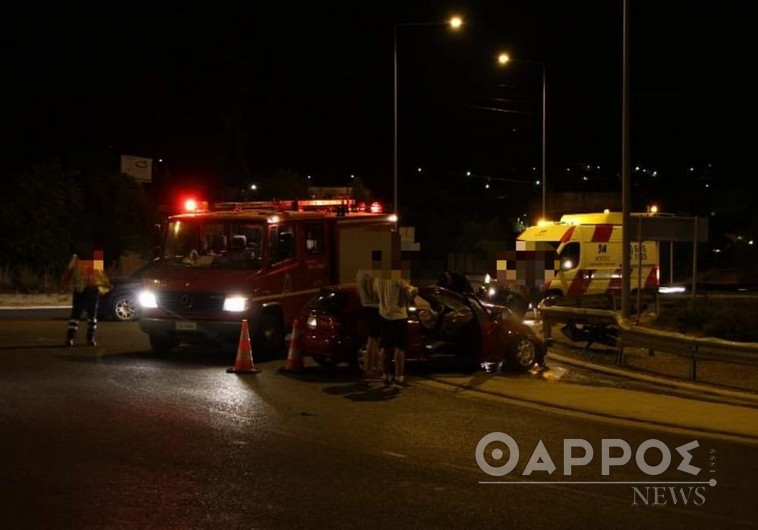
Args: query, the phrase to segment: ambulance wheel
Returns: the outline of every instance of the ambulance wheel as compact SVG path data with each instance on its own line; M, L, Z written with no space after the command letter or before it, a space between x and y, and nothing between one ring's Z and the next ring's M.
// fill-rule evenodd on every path
M154 353L169 353L173 349L178 346L180 342L179 339L167 336L161 335L150 335L149 340L151 348Z
M512 348L508 351L507 358L507 362L508 368L519 371L525 371L531 369L537 358L538 346L526 337L520 337L515 343Z

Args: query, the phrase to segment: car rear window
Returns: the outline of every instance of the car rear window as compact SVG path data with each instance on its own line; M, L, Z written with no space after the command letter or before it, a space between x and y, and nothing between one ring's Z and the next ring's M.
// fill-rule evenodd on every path
M310 310L314 310L330 314L336 315L342 312L348 304L348 297L346 293L338 291L324 289L308 303L307 308Z

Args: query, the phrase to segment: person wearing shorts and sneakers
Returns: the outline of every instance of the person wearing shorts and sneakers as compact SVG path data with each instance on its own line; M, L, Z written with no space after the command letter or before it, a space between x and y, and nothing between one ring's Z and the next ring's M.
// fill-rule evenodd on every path
M379 313L379 301L374 286L374 280L373 271L368 271L364 269L358 269L356 276L356 282L364 317L367 325L368 334L365 363L362 380L381 380L383 376L382 369L384 364L381 358L381 351L379 346L381 329L381 321Z
M379 314L381 318L381 333L380 346L383 350L384 362L384 381L385 385L393 384L399 387L408 387L405 378L405 353L408 342L408 317L407 306L415 292L415 288L402 278L400 263L393 260L392 271L382 270L381 276L375 279L374 284L379 301ZM390 372L390 355L394 351L395 371L393 382Z

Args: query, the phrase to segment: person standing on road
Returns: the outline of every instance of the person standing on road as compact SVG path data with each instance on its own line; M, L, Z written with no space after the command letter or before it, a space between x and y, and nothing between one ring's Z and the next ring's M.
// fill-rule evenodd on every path
M383 350L384 362L384 381L386 386L393 383L390 373L390 353L394 352L395 369L394 386L407 387L405 380L405 354L408 342L408 313L407 309L408 301L412 299L417 290L401 277L401 264L399 260L393 260L391 271L382 270L381 277L375 278L374 285L379 301L379 314L381 318L381 337L380 346Z
M368 334L365 364L362 379L366 380L379 379L383 378L382 369L384 365L379 345L381 330L381 319L379 313L379 301L374 286L374 270L368 271L364 269L358 269L356 276L356 282L364 317L368 328Z
M81 260L78 254L74 253L61 279L61 287L72 289L72 309L68 325L65 346L70 347L74 346L80 320L86 310L88 318L87 343L91 346L96 346L97 311L100 294L107 292L111 287L110 281L104 270L103 257L102 251L95 251L95 260Z

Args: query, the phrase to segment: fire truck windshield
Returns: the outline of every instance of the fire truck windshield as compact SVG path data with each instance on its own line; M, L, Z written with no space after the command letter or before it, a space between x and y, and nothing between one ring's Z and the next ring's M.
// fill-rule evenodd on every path
M235 221L210 221L183 219L169 222L162 254L164 260L185 266L239 269L256 269L260 267L260 248L264 226L259 223L250 223Z

